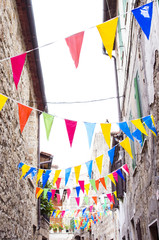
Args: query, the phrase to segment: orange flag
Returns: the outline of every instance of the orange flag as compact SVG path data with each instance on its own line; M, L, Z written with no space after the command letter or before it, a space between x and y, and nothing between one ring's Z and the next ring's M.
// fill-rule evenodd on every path
M105 189L107 190L107 189L104 177L103 177L99 179L101 180L100 181Z
M99 190L99 179L97 180L95 180L96 189Z
M94 201L97 206L97 196L92 196L92 198Z
M22 133L28 119L32 111L32 108L26 106L19 103L18 102L19 113L19 117L20 127L21 133Z

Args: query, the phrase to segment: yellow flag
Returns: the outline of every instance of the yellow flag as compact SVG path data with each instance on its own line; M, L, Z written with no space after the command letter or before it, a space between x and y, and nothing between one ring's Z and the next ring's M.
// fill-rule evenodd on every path
M98 169L101 175L102 169L103 155L100 156L96 158L96 163L98 167Z
M116 184L112 173L108 175L108 176L115 186L116 186Z
M55 172L54 181L53 179L53 184L55 184L61 172L61 170L56 170Z
M8 98L0 94L0 111L1 111L6 102Z
M151 115L151 117L154 127L155 125L155 123L153 115ZM155 135L156 137L156 134Z
M59 215L60 211L61 210L57 210L56 212L56 216L54 217L57 217Z
M37 179L36 184L37 184L41 177L44 171L43 169L39 169L37 176Z
M138 129L144 134L148 136L148 135L140 119L134 119L136 120L131 120L131 121L136 127Z
M86 184L84 186L87 196L88 195L90 184L90 183Z
M96 26L102 39L104 45L107 52L111 59L112 56L112 53L114 42L116 31L117 26L118 18L114 18L114 19L107 21L101 24Z
M78 184L79 174L80 176L81 165L77 166L74 167L74 168L76 180L76 184Z
M22 169L22 174L20 178L20 179L29 171L30 167L31 166L29 166L25 164L24 164L21 169Z
M117 197L117 191L115 191L113 192L115 196L117 199L118 201L119 199Z
M36 197L37 195L37 199L38 199L40 195L41 195L44 190L42 189L40 189L37 193Z
M99 124L101 125L102 132L106 142L108 144L109 150L110 148L110 136L111 124L109 123L103 123Z
M129 138L128 137L126 138L121 142L120 141L120 145L126 150L124 151L128 151L127 152L133 160L133 157L130 144Z

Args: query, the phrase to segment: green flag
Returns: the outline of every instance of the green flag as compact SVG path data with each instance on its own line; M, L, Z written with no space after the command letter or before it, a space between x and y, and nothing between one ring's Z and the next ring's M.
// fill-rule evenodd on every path
M49 137L50 133L54 118L54 116L48 114L44 112L43 111L43 116L46 132L47 140L49 140Z
M84 199L87 206L88 204L88 198L89 200L88 196L85 196Z
M45 200L46 196L46 195L49 189L45 188L43 193L43 197Z
M90 179L90 182L94 190L97 192L96 185L95 184L95 180L94 179Z

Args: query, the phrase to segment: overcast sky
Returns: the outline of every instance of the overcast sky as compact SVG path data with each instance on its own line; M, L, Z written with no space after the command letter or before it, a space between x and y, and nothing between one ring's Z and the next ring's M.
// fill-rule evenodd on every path
M116 92L113 60L102 54L102 42L99 34L96 25L102 23L103 15L103 0L32 0L33 4L36 26L39 46L52 42L55 43L51 45L40 49L41 62L43 73L47 102L62 102L67 101L72 102L107 98L116 96ZM111 122L118 122L116 99L113 100L101 101L97 102L76 104L48 104L50 114L54 115L55 117L49 141L46 140L43 119L41 119L41 150L50 153L54 155L54 163L58 164L60 168L72 167L90 160L91 152L89 148L86 130L83 122L93 122L98 123L96 130L99 131L99 123L105 122L106 118ZM81 31L85 31L78 69L76 69L65 41L65 38ZM70 148L66 129L64 119L68 119L78 121L72 148Z

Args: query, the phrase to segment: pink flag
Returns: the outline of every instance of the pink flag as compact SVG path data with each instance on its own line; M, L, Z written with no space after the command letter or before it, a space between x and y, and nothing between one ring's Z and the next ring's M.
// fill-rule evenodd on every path
M64 217L65 213L65 210L63 210L61 216L61 218Z
M56 194L57 198L57 203L59 204L61 199L60 194Z
M57 189L59 189L61 180L61 178L58 178L56 182Z
M84 180L79 181L81 180L78 181L82 191L83 191L84 194Z
M76 68L78 67L80 54L81 49L84 35L84 32L80 32L80 33L75 34L65 39L70 51L72 58L74 61Z
M75 197L78 207L80 202L80 197Z
M26 53L25 52L24 54L14 57L10 59L11 61L12 69L13 77L16 88L17 89L21 74L25 61L26 55Z
M71 190L69 189L67 189L67 198L68 200L71 192Z
M91 205L90 207L90 211L91 213L93 209L93 205Z
M129 171L127 164L126 164L122 166L122 169L126 171L123 172L125 172L129 174L130 174Z
M117 172L114 172L112 173L114 178L115 178L116 182L118 182L118 176Z
M107 196L111 203L111 195L113 194L110 193L105 195L107 195Z
M52 200L53 200L56 190L57 189L51 189L52 196Z
M73 140L76 127L77 123L77 121L73 121L65 119L65 122L66 126L69 139L70 143L71 148L72 146L72 144Z

